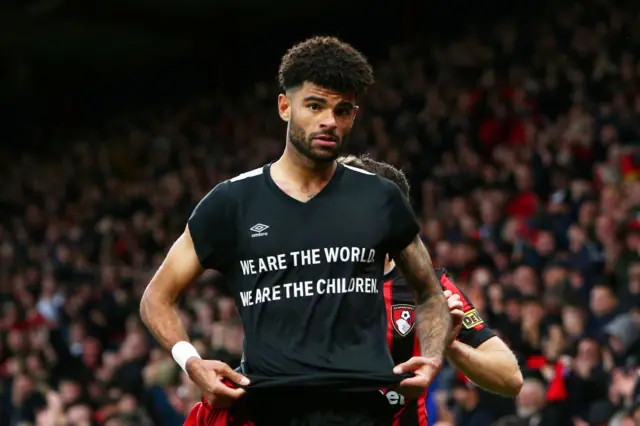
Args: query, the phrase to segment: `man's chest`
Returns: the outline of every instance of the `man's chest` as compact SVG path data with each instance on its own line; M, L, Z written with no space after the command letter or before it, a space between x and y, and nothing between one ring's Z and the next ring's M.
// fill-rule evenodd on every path
M355 203L351 209L340 202L315 203L311 206L273 203L269 204L261 200L245 204L236 220L237 243L232 276L228 282L233 291L238 291L241 306L250 308L270 302L278 302L269 306L277 306L280 318L286 311L295 316L310 300L331 301L330 307L338 306L335 301L348 298L354 303L372 304L371 298L379 298L382 283L380 279L385 255L385 241L388 233L385 215L375 211L376 204ZM265 310L265 316L273 311Z
M388 230L386 217L375 202L369 205L325 202L299 206L274 203L257 203L248 203L236 220L237 246L237 255L239 259L253 259L268 258L268 268L297 267L337 262L362 262L378 255L378 250L383 246Z

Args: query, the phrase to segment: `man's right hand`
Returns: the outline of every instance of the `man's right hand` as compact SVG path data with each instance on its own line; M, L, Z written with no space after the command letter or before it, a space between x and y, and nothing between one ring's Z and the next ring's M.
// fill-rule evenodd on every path
M216 408L222 408L229 407L233 402L241 397L245 394L245 390L240 388L232 388L223 383L224 378L240 386L247 386L249 383L249 379L232 369L226 364L219 361L203 360L196 357L191 357L186 364L186 369L189 376L192 381L197 384L210 404Z

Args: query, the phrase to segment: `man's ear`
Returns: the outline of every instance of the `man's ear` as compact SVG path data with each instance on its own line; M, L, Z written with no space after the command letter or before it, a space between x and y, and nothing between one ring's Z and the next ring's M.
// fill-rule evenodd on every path
M359 111L359 107L357 106L356 105L353 109L353 116L350 128L352 127L354 123Z
M278 111L280 116L283 121L288 122L291 116L291 100L289 96L285 94L279 94L278 99Z

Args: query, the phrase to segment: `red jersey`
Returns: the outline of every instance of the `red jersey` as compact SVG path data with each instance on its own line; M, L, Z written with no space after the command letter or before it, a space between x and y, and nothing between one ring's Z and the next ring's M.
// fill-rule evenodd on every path
M387 313L387 340L395 365L406 361L412 357L420 355L420 346L414 329L415 321L415 307L412 292L397 267L385 275L384 290L384 297ZM436 273L444 290L448 290L459 295L463 305L464 318L457 340L470 346L476 348L495 334L487 327L477 311L461 290L452 282L444 268L436 268ZM396 414L393 426L428 426L425 395L417 400L406 403L403 396L394 391L387 391L386 396Z

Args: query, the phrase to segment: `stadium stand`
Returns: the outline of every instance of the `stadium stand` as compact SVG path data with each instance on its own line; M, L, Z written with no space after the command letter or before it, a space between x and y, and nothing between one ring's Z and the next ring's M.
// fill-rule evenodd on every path
M417 37L391 48L386 58L376 63L376 87L367 95L350 140L350 149L403 168L412 183L415 208L423 223L422 236L440 265L447 268L484 317L520 357L526 378L522 393L513 401L482 392L447 367L434 394L433 425L477 426L464 420L475 410L488 410L497 425L564 426L640 424L640 56L640 31L637 7L591 1L551 10L545 18L522 26L508 19L483 30L471 30L446 43ZM217 182L272 160L281 152L283 128L275 111L276 86L269 82L257 83L237 99L206 95L170 112L152 110L125 116L107 131L71 141L63 154L43 158L32 152L2 153L0 209L0 424L11 426L40 425L179 426L200 394L167 353L157 347L141 324L137 311L140 296L167 248L178 235L196 202ZM182 318L201 353L237 366L242 352L242 327L221 278L209 272L182 298Z

